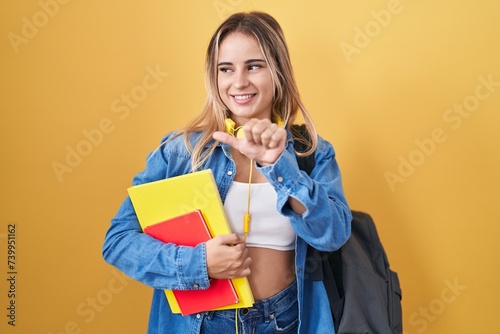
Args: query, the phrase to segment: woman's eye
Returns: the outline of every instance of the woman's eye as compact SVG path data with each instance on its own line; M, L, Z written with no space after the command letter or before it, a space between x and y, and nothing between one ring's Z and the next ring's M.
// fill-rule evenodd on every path
M226 73L231 71L231 70L230 68L222 67L218 69L220 70L219 71L223 73Z
M262 68L262 66L260 65L250 65L249 68L249 70L254 70Z

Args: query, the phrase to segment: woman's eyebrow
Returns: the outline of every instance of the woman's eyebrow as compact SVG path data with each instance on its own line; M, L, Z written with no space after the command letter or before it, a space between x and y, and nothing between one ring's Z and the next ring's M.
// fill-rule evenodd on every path
M257 62L265 62L265 60L261 59L249 59L245 61L245 65L246 64Z
M246 64L258 62L264 62L265 64L265 60L263 59L249 59L244 62ZM219 65L217 66L224 66L233 65L233 63L229 62L221 62L217 64Z

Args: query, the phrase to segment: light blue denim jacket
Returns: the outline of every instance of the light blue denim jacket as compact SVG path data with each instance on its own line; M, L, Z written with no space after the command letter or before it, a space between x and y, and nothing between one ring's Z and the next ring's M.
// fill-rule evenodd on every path
M299 313L299 333L310 334L333 333L333 324L326 292L321 281L314 282L308 278L306 258L307 244L323 251L334 251L344 244L350 235L352 217L344 195L339 168L335 158L335 153L331 144L319 137L315 157L316 164L310 176L299 169L293 147L293 140L289 132L286 149L274 164L265 167L257 166L259 171L277 191L277 210L288 217L297 235L295 260L298 289ZM204 313L185 316L171 313L163 289L206 289L210 285L206 265L206 249L204 243L194 247L185 247L162 243L143 233L129 198L126 198L113 219L104 241L103 250L104 259L132 278L154 288L148 331L149 334L158 333L199 333ZM190 155L183 142L182 136L178 136L149 155L146 168L134 177L133 186L188 173L191 167ZM230 151L230 147L220 143L203 168L212 170L219 189L222 200L224 201L236 170ZM286 201L290 196L299 200L306 208L306 212L301 215L295 213ZM200 134L196 133L190 139L194 145ZM173 135L169 133L162 142Z

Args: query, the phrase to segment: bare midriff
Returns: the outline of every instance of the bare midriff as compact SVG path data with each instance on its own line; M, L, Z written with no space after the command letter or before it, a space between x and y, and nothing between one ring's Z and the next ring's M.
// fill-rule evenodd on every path
M249 247L248 249L250 257L252 258L251 273L248 278L255 300L262 300L271 297L287 287L295 280L295 273L294 264L295 254L294 250L283 251L265 248Z

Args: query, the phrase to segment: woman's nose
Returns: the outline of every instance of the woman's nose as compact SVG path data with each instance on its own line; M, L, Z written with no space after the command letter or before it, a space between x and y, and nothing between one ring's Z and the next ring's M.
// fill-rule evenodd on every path
M237 71L235 74L233 84L235 88L242 88L246 87L249 83L248 73L247 73L244 71Z

